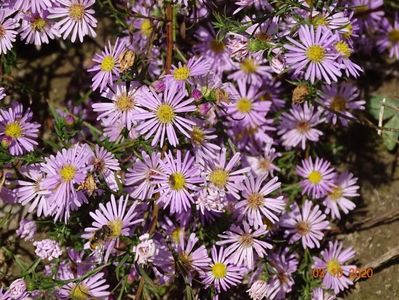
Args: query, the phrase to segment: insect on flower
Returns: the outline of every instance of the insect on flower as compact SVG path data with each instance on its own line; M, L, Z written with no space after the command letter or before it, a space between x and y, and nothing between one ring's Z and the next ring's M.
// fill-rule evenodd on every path
M123 72L132 67L135 61L136 55L134 51L127 49L119 55L118 59L120 66L120 71Z

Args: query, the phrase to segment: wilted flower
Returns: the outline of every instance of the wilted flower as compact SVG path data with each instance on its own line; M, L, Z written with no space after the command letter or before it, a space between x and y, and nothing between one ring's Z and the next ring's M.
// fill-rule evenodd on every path
M54 240L48 239L43 239L45 240L37 241L33 242L33 246L34 245L36 249L35 250L36 255L43 260L46 260L51 261L56 258L60 257L62 255L62 251L58 243Z

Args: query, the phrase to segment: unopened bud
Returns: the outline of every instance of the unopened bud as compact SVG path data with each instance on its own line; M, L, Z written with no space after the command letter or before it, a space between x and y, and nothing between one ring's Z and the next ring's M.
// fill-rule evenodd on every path
M294 89L292 97L292 102L295 104L299 104L304 102L309 94L309 91L307 86L303 84L300 84Z

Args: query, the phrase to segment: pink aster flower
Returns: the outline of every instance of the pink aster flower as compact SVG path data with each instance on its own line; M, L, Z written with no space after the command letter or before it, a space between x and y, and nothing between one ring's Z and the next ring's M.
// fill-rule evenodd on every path
M35 221L28 220L26 219L22 219L20 222L19 228L16 231L16 235L25 240L26 241L32 241L33 239L33 237L36 233L37 227Z
M121 169L118 161L115 157L114 154L101 147L96 144L95 147L94 152L92 152L92 156L88 163L93 166L94 171L98 174L103 177L107 185L110 189L114 191L118 191L119 189L117 182L117 174Z
M159 152L154 152L150 155L149 155L143 151L141 153L142 159L136 158L136 159L132 167L128 169L126 174L125 185L129 188L131 197L134 199L138 199L142 200L147 199L151 199L155 192L156 185L155 185L152 177L160 172L159 164L161 155Z
M199 191L199 187L195 185L204 181L200 176L200 171L194 164L194 157L191 156L189 152L186 152L184 159L180 150L177 150L176 157L175 159L170 151L164 159L159 161L160 173L153 175L154 181L158 186L157 190L154 192L159 192L160 194L158 201L165 208L170 207L170 212L180 214L181 212L188 211L194 201L193 196L195 191Z
M341 219L340 210L347 214L357 206L349 199L354 197L359 196L358 191L359 187L357 184L357 178L352 175L354 174L347 172L343 172L335 177L334 182L334 186L330 192L327 195L323 203L327 207L326 212L327 214L331 214L332 218Z
M281 184L276 176L265 184L266 177L264 176L255 177L251 175L244 179L244 181L240 184L240 188L243 199L237 202L235 206L238 209L243 209L243 213L247 218L249 225L253 226L256 228L264 227L264 223L263 218L266 218L270 222L274 223L279 220L278 216L284 209L285 205L285 201L283 200L283 196L273 197L267 195L280 188Z
M384 18L380 27L380 33L377 42L378 51L383 52L388 49L390 57L394 59L399 60L399 14L395 14L395 17L392 23L388 21L389 20Z
M135 96L138 88L138 84L132 84L128 89L125 83L121 84L117 84L112 87L107 89L102 95L104 97L108 99L112 100L112 102L108 102L94 103L92 106L94 111L100 113L97 119L107 119L106 122L114 123L118 120L121 120L124 125L130 130L135 122L136 115L143 111L141 108L137 107Z
M101 256L105 251L104 260L106 262L111 254L119 246L120 236L129 236L132 228L134 225L143 221L135 211L138 202L136 202L128 208L128 197L121 196L116 202L114 195L111 195L111 200L104 204L100 202L99 209L94 210L96 212L90 212L90 215L94 220L91 227L85 228L85 233L82 237L90 240L96 232L106 226L110 233L108 238L101 244L96 245L96 248L91 250L100 252ZM90 248L90 242L86 242L85 248Z
M232 13L235 14L236 14L243 9L253 6L258 10L272 10L273 8L267 0L236 0L235 3L236 6L240 6Z
M352 280L348 278L349 276L350 269L356 267L353 265L343 265L348 261L352 259L355 255L355 251L351 248L343 249L343 244L337 241L331 242L330 240L328 249L321 251L322 258L314 257L314 263L312 268L322 269L326 271L322 283L324 287L333 289L335 294L346 289L353 284Z
M97 20L93 17L94 13L94 10L90 8L95 2L95 0L56 0L59 6L55 6L51 8L49 8L50 14L48 17L52 19L57 19L61 18L56 25L59 29L59 33L62 34L64 41L71 33L71 41L75 42L76 38L79 37L79 41L83 43L83 37L87 35L94 37L96 36L94 29L97 25Z
M244 178L243 174L249 171L249 167L236 170L237 166L239 163L241 157L240 153L235 153L227 163L226 148L222 148L215 158L204 161L204 174L209 185L213 189L219 192L220 196L223 197L227 194L231 194L233 196L237 199L239 199L238 190L239 192L239 186L238 182Z
M51 193L45 189L41 186L41 182L44 177L44 173L40 169L40 164L32 164L34 165L24 166L19 169L20 173L29 180L17 180L16 182L18 186L14 191L15 193L15 197L19 203L20 203L24 206L30 204L29 211L31 214L37 207L37 217L42 215L46 216L50 214L49 208L50 204L49 202L48 195Z
M82 191L78 191L77 188L85 179L88 171L91 167L88 165L88 161L91 155L91 150L86 149L87 145L80 145L78 144L68 149L63 149L54 156L47 157L41 167L41 171L46 174L46 177L42 179L42 188L52 192L49 196L49 210L55 217L55 221L63 217L65 222L69 219L71 211L79 208L82 204L88 200Z
M250 287L247 291L248 294L251 299L255 300L270 299L271 292L274 292L270 288L267 282L263 280L256 280Z
M281 122L279 126L278 134L281 135L282 143L285 147L295 147L300 145L303 151L306 147L306 141L318 142L319 138L323 133L319 130L314 127L323 122L324 122L324 118L321 117L321 112L317 111L313 106L308 104L305 102L302 106L298 105L294 105L288 112L284 112L281 116Z
M162 95L158 94L151 88L150 89L143 87L136 96L141 106L148 110L139 114L136 118L138 120L145 120L136 128L141 134L145 134L144 138L148 139L155 134L151 144L153 147L159 143L161 148L163 146L166 134L170 145L175 146L179 143L175 128L189 139L191 130L192 132L192 127L195 123L183 117L181 114L195 111L196 107L192 104L194 100L193 98L185 99L186 95L186 91L176 84L172 82L167 87Z
M325 80L328 84L332 81L337 81L340 76L341 78L340 65L335 61L338 55L334 53L333 49L336 42L336 37L331 32L331 31L322 26L320 26L315 30L313 26L302 25L299 30L299 42L289 37L286 38L293 44L288 44L284 46L288 51L285 55L288 66L294 70L294 75L296 75L306 67L306 70L304 78L314 83L316 79L321 80Z
M217 235L223 240L216 242L217 245L222 245L229 244L224 254L229 257L232 263L238 266L245 266L251 270L254 268L257 257L263 258L266 254L266 250L272 248L272 245L257 238L266 235L268 231L264 228L260 228L256 230L251 229L248 223L244 221L242 227L232 224L229 230L222 234Z
M351 112L353 110L364 110L366 102L363 100L358 100L359 94L358 88L347 82L342 82L344 83L338 84L324 85L321 90L319 94L322 102L333 111L338 112L348 117L348 118L355 119ZM335 124L339 121L343 126L347 126L349 122L348 119L336 114L323 109L326 120Z
M201 274L206 270L211 262L211 260L208 255L207 251L204 245L199 246L194 251L194 247L199 240L194 233L191 233L186 244L184 238L181 237L177 248L178 255L180 260L185 268L189 271L194 270Z
M0 14L0 55L2 54L6 54L13 46L11 44L15 42L16 38L18 32L16 30L19 26L18 20L11 18L7 17L6 10L1 9Z
M326 219L326 215L321 212L318 205L312 207L312 201L306 200L303 205L303 206L301 211L295 202L291 207L291 212L282 219L281 223L281 227L285 228L284 236L289 237L289 243L291 244L301 239L301 241L303 248L320 248L320 241L324 237L323 231L329 227L329 223Z
M207 60L202 57L198 58L193 57L188 60L187 64L183 64L179 63L178 67L172 66L171 74L167 74L165 77L165 82L168 84L176 83L179 89L184 89L186 83L194 84L193 83L194 78L206 75L210 71L210 66Z
M40 259L50 261L61 256L62 255L62 251L58 243L54 240L48 239L44 239L44 240L32 242L35 247L35 253Z
M14 3L13 8L16 10L20 10L25 11L30 10L34 13L42 11L47 9L53 6L53 2L57 2L57 0L32 0L28 1L24 0L14 0Z
M22 40L26 40L24 41L28 44L42 45L43 43L48 44L50 39L54 39L60 36L57 26L51 22L48 18L48 11L40 11L36 13L26 13L23 18L22 23L20 30L20 35Z
M263 154L258 156L246 156L246 159L253 173L258 176L270 176L268 175L274 176L274 171L280 171L280 169L272 162L277 158L281 156L281 153L277 152L275 148L272 147L273 143L269 142L270 143L266 143Z
M35 140L38 136L40 124L31 121L33 115L29 108L24 113L22 104L17 104L7 110L0 110L0 138L2 146L8 149L11 155L16 156L24 154L24 153L33 151L38 144Z
M115 80L119 78L120 71L120 67L119 58L125 49L125 44L124 40L119 40L118 37L115 43L112 47L110 40L108 43L108 47L106 46L104 50L99 55L98 53L94 56L93 60L96 64L91 68L87 70L90 72L96 73L92 79L92 86L93 90L100 88L100 93L108 86L106 85L112 86Z
M307 159L303 159L301 165L297 166L296 170L297 174L303 178L300 183L302 190L302 195L306 194L314 199L319 199L331 192L334 186L333 182L335 174L335 170L328 161L321 159L317 157L314 163L311 157Z
M73 299L107 299L110 294L108 290L109 286L104 278L104 273L100 272L87 278L69 283L63 286L57 290L57 298L62 300ZM74 279L76 278L66 278L63 280Z
M312 296L311 300L334 300L337 298L333 295L332 295L328 292L319 287L318 288L314 288L312 291Z
M203 278L202 282L208 287L213 284L215 288L217 293L220 293L223 289L223 291L227 291L230 287L238 285L242 281L244 269L242 267L238 267L231 263L231 261L229 260L223 247L219 247L219 253L214 245L211 250L212 260L209 266L207 271L203 274Z
M235 120L238 120L243 123L244 126L253 126L253 127L261 125L266 122L265 118L267 113L270 109L271 105L271 101L260 101L260 96L262 95L262 91L257 86L253 85L248 86L245 80L241 79L237 81L238 91L232 83L227 90L230 95L231 104L226 105L228 115Z

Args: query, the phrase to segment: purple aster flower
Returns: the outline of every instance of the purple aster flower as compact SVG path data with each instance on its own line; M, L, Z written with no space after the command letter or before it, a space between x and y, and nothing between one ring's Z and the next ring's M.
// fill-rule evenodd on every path
M92 156L88 163L92 165L95 172L101 175L104 179L108 187L113 191L118 191L119 189L117 182L117 174L121 169L118 161L112 153L99 146L96 143L94 152L92 152Z
M303 205L302 209L301 211L295 202L291 207L291 212L282 218L281 227L285 228L284 236L289 237L289 243L291 244L301 239L301 241L303 248L320 248L320 241L324 237L323 231L329 227L329 223L326 219L326 215L323 214L319 208L320 205L312 206L312 201L306 200Z
M313 9L312 13L311 24L316 28L320 26L323 26L333 31L338 30L338 31L348 25L350 22L346 12L342 11L338 11L336 6L338 5L334 4L328 7L324 7L319 11ZM304 5L308 6L305 0ZM310 18L310 13L309 16Z
M102 95L106 98L112 100L112 102L94 103L92 106L94 111L100 113L97 119L107 119L106 122L113 123L120 119L124 125L130 130L135 122L136 115L143 111L141 108L137 107L135 97L138 88L138 84L132 85L128 89L125 83L121 84L117 84L112 87L107 89Z
M191 135L191 143L195 154L196 162L201 162L211 157L215 157L220 150L219 146L211 142L211 140L216 140L217 136L214 128L209 128L205 127L205 122L198 120L193 121L197 124L192 128Z
M90 239L93 237L96 232L106 226L110 232L109 237L105 240L103 244L99 244L92 250L97 251L102 255L105 250L104 261L106 262L115 248L118 248L121 235L122 236L129 236L132 226L143 221L135 211L137 204L137 202L132 205L127 210L127 206L129 197L121 196L118 201L116 201L114 195L111 195L111 200L104 204L100 202L99 209L94 210L96 212L90 212L90 215L94 220L91 227L85 228L85 234L82 235L83 238ZM85 248L90 248L90 242L86 242Z
M255 300L270 299L271 293L276 289L270 289L270 287L266 281L262 280L256 280L247 291L248 294L251 299Z
M274 197L272 198L268 195L279 188L280 188L281 184L276 176L265 184L266 177L264 176L255 177L252 174L244 179L244 181L240 184L240 188L243 198L235 204L235 208L239 209L243 209L243 213L247 218L249 225L253 226L256 228L264 227L264 223L263 218L266 218L270 222L274 223L279 220L278 216L284 209L285 205L285 201L283 200L283 196Z
M343 265L348 261L352 259L355 255L355 251L351 248L343 249L343 244L337 241L331 242L330 240L328 249L321 251L322 258L314 257L314 263L312 268L323 269L326 271L322 283L324 287L333 289L335 294L337 294L347 288L354 283L352 280L348 278L349 276L350 269L356 267L353 265Z
M63 286L57 290L57 298L65 300L70 299L107 299L110 294L108 290L109 286L104 278L104 273L100 272L87 278L83 280L75 281L67 284ZM65 280L70 279L76 279L74 278L65 278Z
M53 6L53 2L57 2L57 0L32 0L28 1L24 0L14 0L13 8L16 10L20 10L25 11L30 10L34 13L42 11L47 9Z
M193 78L206 75L210 69L210 65L207 60L202 57L198 58L193 57L188 60L187 64L183 64L179 63L178 67L172 66L171 74L167 74L165 77L166 84L176 83L179 89L184 89L186 82L193 84Z
M95 12L94 10L90 8L95 2L95 0L57 0L59 6L55 6L51 8L49 8L50 14L48 17L52 19L57 19L61 18L56 25L59 29L59 33L62 34L64 41L71 33L71 41L74 43L78 35L80 42L83 42L83 37L87 35L94 37L96 36L94 29L97 25L97 20L93 16Z
M26 219L22 219L20 222L19 228L16 231L17 236L18 236L26 241L32 241L37 229L35 221L31 221Z
M357 100L359 96L359 91L356 87L349 83L344 82L339 84L324 85L319 93L321 99L324 104L332 110L353 119L355 118L350 111L353 110L364 110L365 100ZM348 126L349 120L334 113L324 110L323 109L325 118L328 122L332 122L332 124L336 124L338 119L343 126Z
M337 298L333 295L332 295L326 291L319 287L318 288L314 288L312 291L312 296L311 300L334 300Z
M255 265L255 259L258 257L263 258L266 254L266 250L272 248L272 245L257 238L266 235L268 231L264 228L260 228L256 230L251 229L248 223L244 221L242 227L232 224L229 230L222 234L217 235L223 240L216 242L217 245L231 244L226 248L225 255L229 257L232 263L238 266L242 266L243 265L252 270Z
M347 215L351 209L352 210L357 206L348 198L359 196L358 191L359 187L357 184L357 178L353 176L353 174L348 172L344 172L335 177L334 182L334 186L330 192L327 195L323 203L327 207L326 212L327 214L331 214L332 218L341 219L340 210L342 210Z
M49 196L49 209L52 215L55 215L55 221L63 217L65 222L69 219L71 211L79 208L83 202L87 202L87 199L83 192L77 190L77 186L83 183L86 178L87 172L91 167L87 164L91 155L91 150L87 149L88 145L79 145L79 144L67 149L62 149L61 152L57 152L56 156L52 155L46 158L45 162L41 166L41 171L46 174L46 177L42 179L42 188L52 192Z
M289 37L286 38L293 44L284 46L289 52L285 54L287 63L294 71L294 75L296 75L306 67L305 79L314 83L316 79L320 80L324 79L327 83L331 83L331 80L336 81L341 77L340 66L336 61L337 55L332 51L336 42L336 37L328 30L324 27L320 26L315 30L313 26L304 26L299 27L299 42Z
M235 120L240 120L244 126L252 126L254 127L265 123L265 117L271 106L271 102L259 101L260 97L262 93L257 86L251 84L248 88L246 81L242 79L237 81L238 91L232 83L227 90L230 96L231 103L226 105L228 115Z
M145 120L136 128L141 134L145 134L144 138L148 139L155 134L151 144L153 146L157 145L160 141L160 147L163 146L166 134L170 145L175 146L179 143L176 133L175 127L188 138L190 138L190 133L192 130L192 126L196 124L180 115L184 113L195 111L196 107L192 104L195 99L191 98L184 100L186 94L185 90L172 82L166 86L166 88L163 95L158 94L151 88L149 89L144 87L138 92L136 97L142 107L148 109L148 111L140 113L136 118L138 120Z
M280 122L278 134L281 135L282 143L285 147L297 147L299 144L304 151L306 147L306 141L308 140L316 143L319 139L319 137L324 134L319 130L313 127L325 121L321 116L321 112L317 111L313 106L308 104L305 102L302 106L298 105L294 105L288 112L284 112L281 116L281 122Z
M236 6L240 6L232 13L235 14L236 14L243 9L253 6L258 10L267 10L271 11L273 8L267 0L236 0L235 3Z
M112 86L115 80L119 79L120 69L120 65L119 58L125 49L125 42L117 38L116 43L112 46L110 40L108 43L108 47L106 46L104 50L99 55L98 53L94 56L93 61L97 64L88 70L90 72L96 73L92 79L92 86L93 90L100 88L100 93L108 86L106 85ZM124 93L127 93L126 89Z
M205 161L204 164L203 169L205 169L204 174L209 185L213 189L219 192L220 196L223 197L227 194L231 194L237 199L239 199L238 190L239 192L239 186L238 182L244 178L243 174L249 171L249 167L233 171L239 163L241 157L240 153L235 153L228 163L227 162L226 152L227 152L226 148L222 148L215 158Z
M153 175L154 181L158 186L157 190L154 192L159 192L160 194L158 201L165 208L170 207L170 211L172 214L177 213L179 214L190 209L192 201L194 203L193 193L199 189L196 185L204 180L200 176L200 171L194 164L194 157L191 156L187 151L183 159L181 151L179 149L176 154L176 158L175 159L170 151L167 155L166 154L164 159L159 161L159 165L160 173Z
M353 50L349 44L345 41L341 40L337 37L337 41L335 45L335 50L338 54L339 55L337 61L337 62L341 64L341 68L345 70L346 76L350 76L350 75L356 78L360 76L360 72L363 72L363 70L360 66L356 64L351 60L350 59L351 53L352 55Z
M31 121L33 115L29 108L24 113L22 104L17 104L7 110L0 110L0 138L2 146L8 149L11 155L16 156L24 154L24 153L33 151L35 146L38 144L35 140L38 136L40 124Z
M0 87L0 100L4 99L6 96L5 89L2 87Z
M399 60L399 14L395 14L395 17L392 23L392 25L385 17L382 21L382 25L380 27L380 33L379 38L377 42L378 51L383 52L388 49L389 51L389 57Z
M6 10L1 9L0 14L0 55L2 54L6 54L12 47L12 43L15 42L16 38L18 32L15 29L19 27L19 24L17 19L12 18L8 18L7 15Z
M18 170L23 176L29 179L29 181L23 180L17 180L16 182L18 186L14 191L15 193L15 197L19 203L20 203L24 206L30 204L29 211L31 214L37 207L37 217L42 215L47 216L50 214L49 208L50 204L48 198L50 191L45 189L41 186L41 182L44 176L40 169L40 164L34 164L27 166L23 166Z
M273 143L269 141L266 145L264 149L263 155L255 156L246 156L246 159L253 173L258 176L270 176L268 175L274 176L274 171L280 172L280 170L273 162L276 158L281 156L281 153L277 152L275 148L272 147Z
M384 0L352 0L350 6L355 8L355 12L360 26L363 31L367 31L367 29L371 29L379 24L384 15L384 9L383 11L384 4Z
M242 267L238 267L231 263L231 261L229 260L223 247L219 247L219 253L214 245L211 250L212 260L209 266L207 271L203 274L203 278L202 282L208 287L213 284L215 288L217 293L220 293L223 289L223 291L227 291L231 286L235 286L241 283L243 275L244 270Z
M27 299L28 295L26 288L26 284L24 280L25 279L20 278L15 280L10 284L8 292L10 297L10 299L21 300Z
M153 181L153 176L159 173L159 165L161 154L158 152L154 152L150 155L149 155L143 151L141 153L142 159L136 158L136 159L132 167L128 170L126 174L125 185L129 187L130 192L130 196L134 199L138 199L142 200L147 199L151 199L155 193L156 186Z
M177 250L180 260L185 268L189 271L194 270L202 274L208 267L210 263L211 265L211 260L208 255L207 251L204 245L199 246L194 251L194 247L199 240L192 232L188 239L186 244L184 238L180 238Z
M60 36L58 29L48 18L49 13L46 11L40 11L36 13L26 13L22 20L22 24L20 30L21 39L24 40L28 44L42 45L43 43L48 44L50 39L54 39Z
M35 247L35 253L40 259L50 261L61 256L62 255L62 251L58 243L54 240L48 239L44 239L44 240L32 242Z
M331 192L334 186L333 182L335 174L335 170L328 161L321 159L317 157L314 163L311 157L307 159L302 160L301 165L298 165L296 168L297 175L303 178L300 183L302 190L302 195L306 194L314 199L319 199L327 195L328 192Z
M272 80L271 71L272 71L271 67L265 65L266 61L263 57L263 53L256 53L251 55L250 55L243 59L238 63L234 63L236 71L229 75L228 78L231 80L237 81L241 79L249 84L253 85L258 86L262 85L263 81L267 79Z

